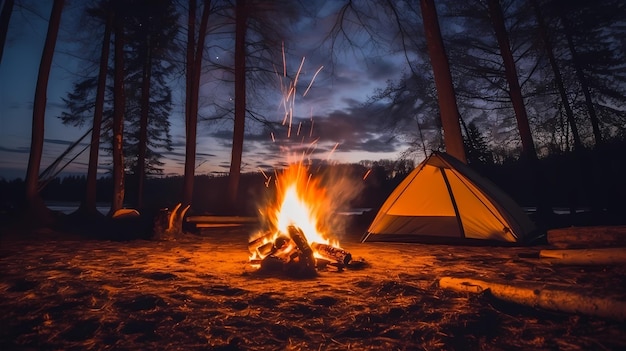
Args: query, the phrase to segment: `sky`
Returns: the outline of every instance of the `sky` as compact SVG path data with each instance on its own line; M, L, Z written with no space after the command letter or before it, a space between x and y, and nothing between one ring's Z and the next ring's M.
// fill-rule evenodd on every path
M293 76L303 60L298 96L295 101L294 122L289 136L287 126L277 129L273 136L268 130L247 126L242 163L242 172L251 172L280 166L299 157L304 152L309 157L340 163L356 163L363 160L397 159L406 146L399 137L384 131L372 114L372 107L364 104L377 88L384 88L388 80L401 77L404 67L404 58L389 54L366 58L352 52L338 53L335 66L330 70L330 56L314 47L329 24L322 20L313 27L302 25L299 43L284 43L288 50L295 52L287 63L289 73ZM15 6L9 25L6 45L0 66L0 177L8 180L25 177L29 154L32 118L32 108L36 82L52 1L36 1L28 10ZM63 98L70 90L82 67L74 52L70 22L76 8L75 2L70 2L61 20L61 28L52 66L47 95L44 154L41 165L42 171L72 143L85 133L87 129L63 125L58 117L64 110ZM227 173L230 165L232 135L227 124L211 125L200 122L198 130L196 174ZM183 173L185 141L183 105L180 101L183 91L174 91L175 106L170 119L173 150L164 152L164 175L179 175ZM285 115L280 96L280 85L277 79L274 96L263 107L270 118L275 114L275 121L281 122ZM63 174L86 174L87 156L87 152L68 165ZM199 99L215 88L208 77L204 77ZM101 157L101 174L105 172L106 157ZM302 96L303 90L313 80L312 85L306 96ZM298 134L298 121L304 121Z

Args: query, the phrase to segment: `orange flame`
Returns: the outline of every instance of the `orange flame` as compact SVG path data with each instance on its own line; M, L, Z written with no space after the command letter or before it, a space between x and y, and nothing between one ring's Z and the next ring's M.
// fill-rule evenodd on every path
M266 207L264 215L273 235L265 238L264 243L274 241L280 234L287 235L288 227L292 225L301 229L309 243L314 242L339 246L337 239L331 239L324 228L325 218L330 215L330 200L327 195L325 188L321 186L319 181L310 175L308 167L300 163L292 164L282 171L277 173L275 179L276 191L275 202L271 203ZM250 259L259 258L254 252Z

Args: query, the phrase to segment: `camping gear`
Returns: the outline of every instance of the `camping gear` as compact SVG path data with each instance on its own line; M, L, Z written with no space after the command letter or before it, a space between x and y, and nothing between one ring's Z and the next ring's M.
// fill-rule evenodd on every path
M537 234L534 225L519 206L493 183L477 174L470 167L448 154L440 152L433 152L408 175L396 188L384 203L361 241L422 242L450 243L486 240L514 243L528 242L536 238Z

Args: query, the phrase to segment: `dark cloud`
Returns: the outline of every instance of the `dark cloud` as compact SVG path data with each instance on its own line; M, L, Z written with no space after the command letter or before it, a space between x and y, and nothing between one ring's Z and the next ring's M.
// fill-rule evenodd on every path
M26 154L30 153L30 147L21 147L9 148L2 146L0 146L0 151L2 151L14 153L21 153Z
M45 144L46 143L62 145L71 145L75 142L73 141L71 141L59 139L44 139ZM80 145L84 146L89 145L86 143L82 143L78 145Z

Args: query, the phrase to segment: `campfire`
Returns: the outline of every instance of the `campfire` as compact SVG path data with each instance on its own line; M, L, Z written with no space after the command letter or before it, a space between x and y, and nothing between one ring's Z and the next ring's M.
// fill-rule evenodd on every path
M320 269L330 266L342 270L350 265L352 260L351 254L339 246L338 240L330 235L330 231L326 224L332 213L333 206L325 188L309 172L308 167L300 163L290 165L285 171L275 174L276 194L267 207L260 212L265 219L267 229L253 235L248 245L251 254L250 259L251 264L264 270L284 272L291 275L304 276L314 275Z

